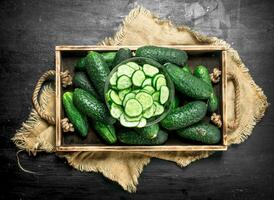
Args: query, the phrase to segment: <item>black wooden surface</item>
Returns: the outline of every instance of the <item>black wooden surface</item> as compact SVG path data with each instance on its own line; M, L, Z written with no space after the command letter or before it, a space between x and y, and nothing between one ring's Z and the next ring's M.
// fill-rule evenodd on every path
M11 199L73 199L77 198L92 199L247 199L273 199L274 168L273 149L274 135L273 131L274 121L273 109L271 105L264 118L255 128L251 137L244 143L240 145L233 145L227 152L217 153L210 158L196 162L186 168L182 169L172 163L155 159L145 168L139 180L138 191L134 194L129 194L121 189L117 184L113 183L96 173L82 173L71 168L63 160L51 155L42 153L35 157L30 157L26 154L21 154L21 162L25 168L37 171L42 175L33 175L22 172L17 165L15 154L17 150L10 140L16 130L27 117L31 109L31 97L35 82L42 73L54 67L54 46L64 44L95 44L105 37L110 36L116 31L124 16L137 4L143 5L156 13L161 17L173 20L177 24L186 24L203 33L220 37L231 43L234 48L238 50L242 58L248 67L257 84L263 88L270 103L273 102L273 83L274 69L273 65L274 31L274 1L255 0L227 1L207 1L202 3L198 1L138 1L134 0L124 1L104 1L26 0L1 0L0 5L0 130L0 176L1 186L0 199ZM212 11L204 16L203 11L208 6Z

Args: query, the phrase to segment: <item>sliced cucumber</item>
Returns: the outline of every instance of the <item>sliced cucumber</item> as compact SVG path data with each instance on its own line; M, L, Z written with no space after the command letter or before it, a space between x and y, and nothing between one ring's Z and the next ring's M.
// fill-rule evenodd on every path
M158 102L154 102L155 107L156 105L155 109L154 116L161 115L164 111L164 107L160 104Z
M117 118L115 119L119 119L121 115L123 112L122 108L120 108L122 107L114 103L112 103L111 106L110 112L112 117Z
M140 68L140 67L137 63L133 62L129 62L125 65L127 65L134 69L135 70L139 70Z
M139 121L133 122L128 121L125 119L125 115L123 113L120 117L120 121L121 125L125 126L126 127L136 127L139 123Z
M109 92L106 93L106 99L108 102L111 101L110 95L111 91L114 91L111 89L107 91Z
M136 94L136 98L140 103L143 108L143 110L145 110L151 107L153 103L153 99L151 95L145 92L138 92L140 93Z
M137 127L140 128L144 127L147 123L147 122L145 118L141 118L140 122L138 123Z
M132 84L131 80L128 76L124 75L123 75L119 77L117 81L117 89L122 90L126 89L132 86Z
M134 69L127 65L121 65L120 67L119 65L117 72L117 76L119 77L123 75L125 75L129 77L133 76L132 75L135 71Z
M136 94L139 93L140 90L138 88L137 90L133 90L132 93Z
M110 96L111 102L112 100L115 104L119 105L122 105L122 102L117 93L113 90L110 92Z
M139 70L135 71L132 77L132 81L133 85L140 87L145 79L145 75L143 71L142 70Z
M124 116L126 120L126 121L133 122L140 122L140 121L142 117L142 115L140 115L136 117L130 117L125 114L124 115Z
M156 87L156 83L157 79L161 77L164 78L166 77L162 74L157 74L157 75L153 77L152 84L153 87Z
M158 102L160 99L160 92L158 91L156 92L155 92L152 94L153 100Z
M117 78L117 72L113 73L113 74L110 79L110 83L112 86L116 85L117 80L118 76Z
M160 90L161 86L166 86L166 79L161 77L159 77L156 82L156 88L155 86L156 90Z
M125 89L118 92L118 95L121 100L122 102L126 94L130 93L131 89L129 88L127 89Z
M143 110L141 103L138 100L134 99L129 99L126 103L125 107L124 109L126 114L130 117L136 117L140 115L141 115L141 114Z
M161 86L160 91L160 103L162 104L166 103L169 97L169 90L167 86Z
M125 106L126 102L130 99L131 99L135 98L136 94L132 92L131 92L127 94L126 94L123 100L123 104L122 102L123 106Z
M144 91L152 95L155 91L155 89L151 86L146 86L141 90Z
M146 110L145 111L143 114L143 117L147 118L145 119L151 118L154 114L156 108L154 104L152 104L152 106Z
M145 74L146 75L150 77L152 77L156 75L158 72L159 74L159 69L153 66L148 64L144 64L143 66L143 70Z
M153 85L152 84L152 78L147 78L143 81L142 86L142 87L149 86Z

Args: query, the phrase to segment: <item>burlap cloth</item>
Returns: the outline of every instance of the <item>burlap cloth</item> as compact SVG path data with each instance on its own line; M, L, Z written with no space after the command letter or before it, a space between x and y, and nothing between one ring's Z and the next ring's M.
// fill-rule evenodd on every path
M257 86L248 72L248 70L242 62L237 52L233 49L224 41L214 37L208 37L193 31L187 27L183 26L177 27L172 25L170 21L161 20L142 7L137 7L131 11L124 21L120 29L113 38L107 38L99 44L106 45L136 45L153 44L188 45L201 44L223 45L229 48L228 55L228 71L234 73L239 78L240 84L240 93L241 97L240 104L241 113L240 118L240 125L236 130L228 134L228 144L238 144L246 140L251 133L253 128L256 124L263 116L268 105L266 96L263 93L262 89ZM150 158L154 157L175 162L183 168L192 162L209 156L213 152L146 152L140 153L106 152L99 153L87 152L58 154L65 158L71 166L81 171L96 172L100 172L106 177L118 183L126 190L130 192L134 192L138 183L138 178L144 167L150 162ZM22 126L12 139L18 148L24 150L34 155L39 151L43 151L51 153L55 153L55 127L50 125L39 117L35 110L32 110L28 120L22 124ZM43 109L50 115L55 115L55 95L53 87L49 86L44 87L39 100ZM234 88L232 83L228 81L228 120L234 120Z

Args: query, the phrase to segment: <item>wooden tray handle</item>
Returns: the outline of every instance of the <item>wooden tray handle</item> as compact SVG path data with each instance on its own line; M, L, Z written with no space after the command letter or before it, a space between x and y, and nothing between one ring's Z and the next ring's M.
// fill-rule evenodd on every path
M56 74L55 70L50 70L46 72L39 78L39 79L36 85L33 93L32 100L34 108L37 112L40 117L45 120L49 123L53 125L55 125L55 118L51 116L47 115L41 107L38 100L39 93L45 81L46 81L52 78L53 76L54 78ZM65 87L72 84L72 78L67 70L66 72L61 72L61 77L62 85Z
M235 97L234 101L235 109L235 117L233 121L229 122L228 123L228 129L232 131L233 130L237 129L239 127L240 111L240 88L239 81L235 74L230 72L227 73L228 77L228 82L229 80L233 83L235 91Z

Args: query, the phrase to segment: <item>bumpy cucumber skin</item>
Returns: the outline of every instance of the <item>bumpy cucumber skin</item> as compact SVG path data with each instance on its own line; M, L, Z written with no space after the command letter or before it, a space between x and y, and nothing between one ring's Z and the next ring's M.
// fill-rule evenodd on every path
M168 63L164 65L167 71L177 90L186 95L195 99L200 100L208 99L210 96L212 92L212 87L202 80L196 77L189 73L184 71L179 67L173 64L169 63Z
M91 93L91 94L97 98L99 98L98 94L97 94L95 89L91 83L87 75L83 72L76 72L73 78L73 83L76 88L80 88L85 90Z
M160 145L164 144L167 140L168 138L168 134L165 132L161 130L160 129L156 137L152 139L149 139L134 131L130 129L126 129L118 132L117 135L119 142L129 145L152 145Z
M73 93L71 92L65 92L63 95L62 101L64 106L65 111L68 118L73 125L75 129L82 137L86 137L88 133L88 127L89 129L88 122L86 116L79 112L77 108L74 106L73 101Z
M192 140L204 143L205 144L216 144L220 142L221 136L220 130L215 126L211 124L202 122L201 122L184 129L180 129L175 132L179 135L179 136L183 138Z
M99 53L92 51L87 55L86 59L86 63L87 63L86 67L88 75L98 94L103 101L104 97L104 90L105 82L107 81L107 77L110 72L110 71L107 64L103 58Z
M116 55L116 52L103 52L105 53L101 53L101 54L105 61L108 65L110 68L112 66L112 62L113 62Z
M170 111L170 113L160 122L162 127L169 130L174 130L187 127L198 122L203 119L206 114L207 108L207 104L201 101L194 101L187 104L182 107L179 107Z
M134 130L138 133L143 137L146 137L148 139L152 139L156 137L157 137L157 135L159 131L159 124L153 124L153 125L142 128L135 128Z
M174 109L178 107L180 103L180 101L179 97L175 95L173 101L171 103L171 109Z
M115 57L114 59L111 67L113 68L117 65L123 61L128 59L132 57L132 53L130 49L126 48L120 48L117 52Z
M212 89L212 93L209 98L208 101L208 111L210 112L214 112L218 109L219 101L218 103L218 98L213 88L210 76L208 69L204 66L202 65L200 65L196 67L194 71L194 76L198 77L199 78L204 81L210 85Z
M114 126L111 124L106 124L99 121L94 121L94 130L100 135L103 140L109 144L113 144L116 143L117 139Z
M73 99L74 104L80 112L93 119L93 120L100 121L103 123L112 124L115 122L115 119L111 117L108 110L104 104L98 100L92 95L84 90L77 88L76 88L74 92Z
M86 58L84 57L85 58L80 58L77 62L75 66L75 70L78 71L85 71L86 69Z
M164 64L168 62L176 64L182 66L187 61L188 57L186 52L185 51L171 48L160 47L154 46L145 46L138 48L136 51L136 56L139 57L145 57L153 59L157 61L162 64Z
M182 70L191 74L192 74L192 71L190 67L186 64L182 69Z

